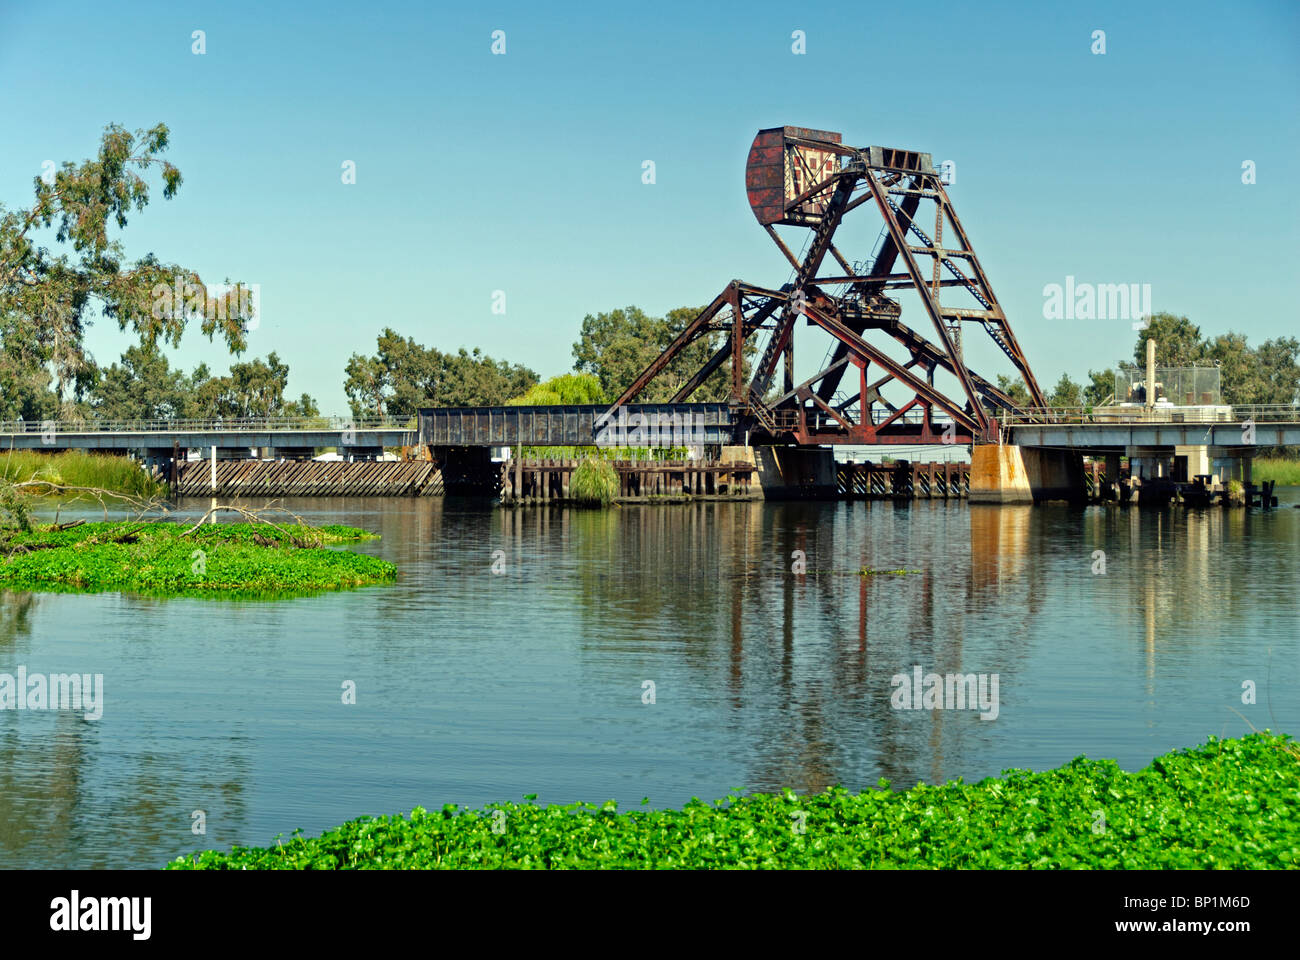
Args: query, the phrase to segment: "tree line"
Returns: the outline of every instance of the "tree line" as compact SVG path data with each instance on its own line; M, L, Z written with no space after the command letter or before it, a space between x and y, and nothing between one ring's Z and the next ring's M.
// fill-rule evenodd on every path
M1257 347L1250 347L1246 335L1234 332L1207 337L1187 317L1165 312L1152 315L1137 335L1131 360L1117 362L1114 368L1097 371L1090 369L1081 384L1064 372L1045 398L1052 407L1079 408L1099 405L1115 399L1115 369L1125 365L1145 370L1147 341L1153 337L1156 342L1156 364L1160 367L1219 367L1222 403L1233 405L1285 405L1300 402L1300 341L1293 337L1279 337L1265 341ZM1027 406L1032 403L1023 380L999 376L998 385L1020 404Z
M106 127L96 157L35 177L32 205L11 211L0 204L0 420L234 418L319 414L317 402L305 393L295 399L287 395L289 368L276 354L231 364L228 375L217 376L203 363L189 374L171 367L161 348L178 345L190 325L237 356L245 352L255 306L228 284L208 286L194 270L147 255L131 262L109 228L125 229L131 216L145 209L160 177L164 199L172 199L183 182L179 169L162 158L170 139L165 124L132 133L117 125ZM613 401L702 309L685 305L658 317L629 306L585 316L573 347L573 371L542 382L531 368L470 350L442 351L386 327L378 336L373 355L353 354L344 367L344 390L353 416L409 416L426 405L471 406L516 403L599 403ZM1160 366L1219 365L1224 403L1237 404L1293 403L1300 392L1300 340L1280 336L1253 348L1239 332L1207 337L1186 316L1155 314L1137 337L1132 362L1144 365L1146 339L1155 337ZM726 341L726 333L714 330L694 341L638 396L642 402L667 402ZM1089 371L1081 383L1064 373L1047 398L1053 406L1078 407L1104 403L1115 391L1112 370ZM115 364L102 368L84 347L85 330L97 312L137 339ZM693 393L693 400L721 400L729 395L730 364L724 363ZM1024 406L1030 402L1023 382L999 376L999 385ZM747 346L744 362L747 375L754 348Z
M541 383L533 369L484 356L479 350L447 353L421 345L387 327L378 337L374 355L353 354L346 366L344 388L354 417L381 415L410 416L421 406L468 406L548 403L593 404L613 401L653 359L661 353L703 308L681 307L655 318L634 305L584 317L578 341L573 344L574 370ZM666 402L722 344L726 335L715 331L696 340L637 397L642 402ZM725 399L730 389L726 364L706 380L691 398L697 400Z

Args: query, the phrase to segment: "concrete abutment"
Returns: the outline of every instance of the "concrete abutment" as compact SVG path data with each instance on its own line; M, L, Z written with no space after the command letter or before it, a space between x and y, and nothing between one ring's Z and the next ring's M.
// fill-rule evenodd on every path
M1025 447L1008 444L982 444L972 447L969 499L971 503L1026 504L1048 500L1080 501L1084 495L1082 455L1071 451Z

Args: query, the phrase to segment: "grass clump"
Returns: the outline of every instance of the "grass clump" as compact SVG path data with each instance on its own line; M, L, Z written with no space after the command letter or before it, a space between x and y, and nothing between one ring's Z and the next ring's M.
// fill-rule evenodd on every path
M166 495L166 484L151 477L138 462L127 457L96 454L76 450L53 453L12 450L0 457L0 481L18 483L34 480L44 480L54 485L98 488L146 498ZM39 494L43 489L38 486L27 490ZM55 492L51 486L47 492Z
M570 497L578 503L592 506L607 507L611 504L619 489L619 479L614 467L606 460L587 457L575 468L570 483Z
M53 526L0 530L0 588L18 590L126 591L159 595L217 596L278 596L375 584L395 579L395 565L376 557L330 548L331 544L374 538L365 531L338 525L313 527L297 524L242 523L204 525L191 531L191 525L159 521L83 523L63 530Z
M448 805L433 814L418 806L410 815L356 819L310 840L301 836L264 848L235 847L228 853L210 851L172 861L169 869L674 868L1077 868L1128 869L1275 868L1300 866L1300 765L1289 738L1259 733L1165 754L1137 773L1125 773L1113 762L1081 758L1048 772L1013 771L973 784L919 785L903 793L882 789L853 794L838 786L815 795L753 794L707 804L695 799L681 810L618 812L614 803L554 805L501 803L479 811Z
M1252 464L1252 482L1257 484L1274 480L1278 485L1289 486L1300 485L1300 460L1276 458L1255 459Z

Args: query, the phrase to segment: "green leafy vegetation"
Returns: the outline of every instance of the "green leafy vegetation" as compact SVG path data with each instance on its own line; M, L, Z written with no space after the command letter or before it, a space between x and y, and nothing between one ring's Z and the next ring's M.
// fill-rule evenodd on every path
M419 344L409 337L404 338L391 328L385 328L377 339L377 352L371 356L353 354L346 365L344 388L354 417L379 415L414 416L421 406L461 406L500 405L532 388L539 381L536 373L523 366L485 356L477 347L472 351L445 352Z
M593 506L608 507L619 492L619 478L614 468L607 460L588 457L575 468L570 483L570 497L578 503Z
M881 570L864 567L859 570L859 575L864 577L885 575L892 576L901 576L913 574L919 574L924 571L898 568L900 569Z
M1273 481L1280 485L1300 485L1300 460L1276 458L1254 459L1252 466L1252 482L1257 484L1268 481Z
M67 162L34 180L32 205L13 209L0 205L0 419L37 420L83 416L100 371L85 346L85 330L102 314L138 336L142 348L151 349L161 342L177 346L191 320L210 338L220 337L234 353L247 349L246 333L255 319L255 308L247 288L238 284L209 289L193 269L149 255L130 261L116 233L126 227L129 217L145 209L155 188L150 174L158 173L164 199L174 198L182 183L181 171L163 157L171 141L165 124L132 133L113 123L104 130L96 156L78 163Z
M83 451L68 451L53 453L13 450L0 455L0 482L17 483L33 480L42 480L62 486L99 488L145 498L165 495L166 483L153 479L137 462L126 457L87 453ZM26 487L27 492L41 494L43 487Z
M121 363L105 368L88 392L92 418L111 421L138 420L291 417L318 417L317 403L305 393L298 400L286 399L289 367L272 351L264 361L258 358L231 365L228 376L214 376L205 363L198 365L190 376L171 368L167 359L155 345L133 346L121 356Z
M53 525L36 528L0 530L0 588L20 590L127 591L152 594L204 596L275 596L367 585L394 580L395 565L372 556L331 548L332 544L374 538L363 530L337 525L314 527L297 524L250 523L206 524L194 529L191 524L146 520L83 523L63 529Z
M574 370L595 376L609 401L616 399L654 359L658 357L703 310L699 307L681 307L671 310L662 318L650 316L635 305L584 317L578 341L573 344ZM633 399L636 403L661 403L669 401L727 340L728 333L712 329L691 342ZM730 364L722 364L689 397L690 401L722 400L730 396ZM742 357L746 378L755 349L751 340L745 340Z
M1277 337L1252 348L1243 333L1229 332L1212 337L1203 337L1200 328L1184 316L1163 312L1153 314L1136 336L1132 362L1140 368L1145 368L1147 339L1156 339L1156 362L1159 367L1204 366L1216 365L1220 368L1222 402L1228 404L1292 404L1300 397L1300 341L1293 337ZM1088 371L1087 383L1080 385L1065 374L1045 397L1050 406L1075 408L1102 404L1112 397L1114 390L1114 370ZM1029 394L1022 378L997 377L999 387L1021 406L1031 405Z
M507 405L585 405L607 403L607 398L598 379L593 374L577 373L559 375L534 385L524 393L507 401Z
M210 851L174 860L170 869L632 868L934 868L1267 869L1300 866L1300 768L1295 745L1287 738L1258 733L1241 739L1210 739L1201 747L1165 754L1137 773L1124 772L1113 762L1081 758L1048 772L1013 771L975 784L918 785L904 792L882 789L853 794L838 786L816 795L755 794L706 803L694 799L681 810L618 811L614 803L558 805L501 803L477 811L448 805L438 811L353 820L310 840L300 835L266 848L234 847L230 853Z

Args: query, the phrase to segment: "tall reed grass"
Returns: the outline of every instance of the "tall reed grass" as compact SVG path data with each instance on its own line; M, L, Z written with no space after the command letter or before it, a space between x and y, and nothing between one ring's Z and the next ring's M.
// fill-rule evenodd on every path
M593 506L608 507L618 493L619 483L616 471L608 461L588 456L574 471L570 483L570 497L579 503Z
M1266 481L1274 481L1280 485L1300 485L1300 460L1292 460L1276 458L1267 458L1253 460L1251 479L1256 484Z
M17 483L35 479L68 486L96 487L116 492L145 497L164 495L167 484L153 479L141 466L139 462L126 457L89 453L82 451L65 451L48 453L24 450L11 450L0 453L0 480ZM41 492L39 487L31 492Z

